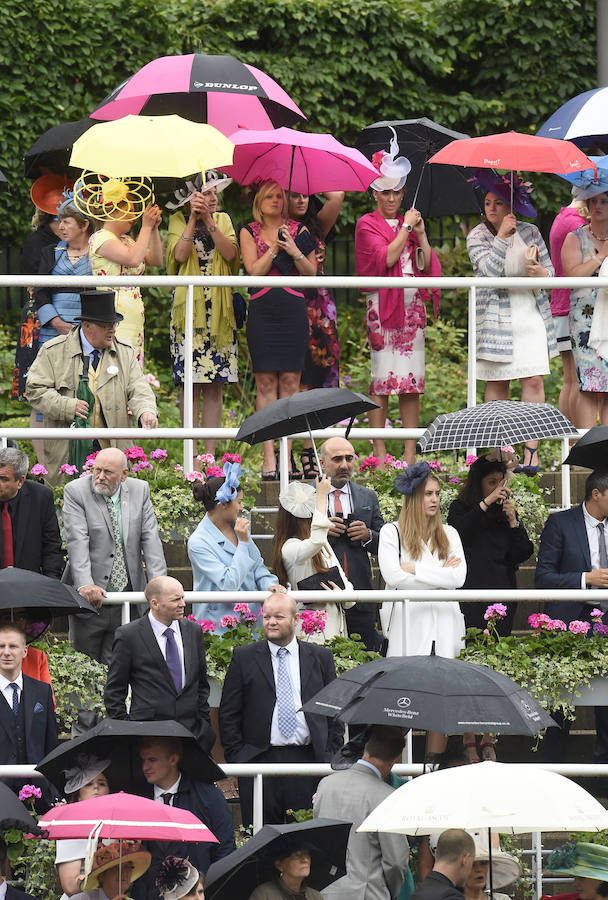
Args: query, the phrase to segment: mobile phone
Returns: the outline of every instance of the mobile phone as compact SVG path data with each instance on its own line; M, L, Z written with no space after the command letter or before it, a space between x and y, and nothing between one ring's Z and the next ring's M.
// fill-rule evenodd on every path
M286 236L285 231L283 228L279 228L278 231L278 238L283 241L286 240Z

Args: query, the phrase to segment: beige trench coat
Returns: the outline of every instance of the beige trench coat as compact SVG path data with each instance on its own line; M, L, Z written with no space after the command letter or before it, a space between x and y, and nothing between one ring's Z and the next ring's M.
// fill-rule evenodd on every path
M68 334L59 336L44 344L28 372L26 389L27 399L32 407L43 414L45 428L70 426L75 416L77 386L83 371L83 359L78 326L74 326ZM147 412L157 415L155 396L138 363L133 349L115 337L111 347L103 353L97 383L97 397L107 427L127 427L138 422L142 414ZM52 484L59 481L58 468L68 461L69 441L53 440L44 443L45 465L49 473L46 480ZM133 441L110 440L109 445L124 449L133 445ZM132 421L127 412L127 405L133 414Z

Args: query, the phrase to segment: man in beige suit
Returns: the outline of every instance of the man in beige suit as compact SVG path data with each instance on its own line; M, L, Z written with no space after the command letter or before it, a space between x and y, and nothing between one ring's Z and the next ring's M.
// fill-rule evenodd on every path
M395 900L402 886L409 858L409 846L406 836L387 833L357 833L357 829L368 815L394 790L386 782L393 765L401 761L404 744L402 729L377 725L372 728L364 749L363 757L350 768L325 777L319 784L314 803L314 817L338 819L353 822L347 848L345 876L323 890L325 900Z
M81 325L76 324L66 335L60 335L44 344L29 371L27 379L27 398L32 407L43 414L45 427L65 427L71 425L75 418L90 419L91 426L128 428L133 423L145 428L156 429L158 422L155 396L140 367L133 349L115 336L117 325L124 317L115 310L113 291L100 290L81 293ZM61 465L68 462L69 440L44 441L45 463L48 473L47 480L52 484L61 480L58 471ZM79 382L86 369L89 387L95 396L95 405L91 414L87 401L76 397ZM109 440L100 446L117 446L123 449L133 445L133 441Z

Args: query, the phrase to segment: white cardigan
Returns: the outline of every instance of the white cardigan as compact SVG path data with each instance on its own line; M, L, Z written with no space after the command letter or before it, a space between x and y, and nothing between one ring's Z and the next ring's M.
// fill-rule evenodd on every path
M310 538L302 540L291 538L284 543L282 550L282 558L291 588L296 590L298 582L317 573L311 560L321 550L327 567L337 566L347 590L352 590L353 586L346 576L327 540L328 531L331 523L327 515L316 510L312 517ZM299 626L297 634L311 642L322 643L337 635L347 635L344 609L352 607L354 602L342 603L321 603L299 604L300 608L319 609L327 613L325 632L303 637Z
M403 645L403 603L383 602L380 613L383 629L389 640L388 656L406 655L429 655L434 641L436 655L454 658L461 648L464 635L464 621L458 602L409 601L409 628L407 638L407 649ZM423 545L421 559L414 561L415 574L406 573L401 567L402 563L412 562L406 549L402 546L400 559L399 552L400 539L395 522L383 525L380 532L378 556L381 573L388 590L456 589L463 586L466 576L466 561L460 537L455 528L445 524L444 528L449 542L448 556L458 556L461 561L457 567L445 567L436 552L432 553L427 545Z

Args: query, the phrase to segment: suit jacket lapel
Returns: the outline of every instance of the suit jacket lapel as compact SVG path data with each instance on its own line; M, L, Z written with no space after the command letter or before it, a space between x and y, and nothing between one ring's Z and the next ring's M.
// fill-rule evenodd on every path
M305 642L298 640L299 654L300 680L301 684L300 686L302 703L306 702L310 698L319 691L319 686L312 683L311 674L313 666L312 653L311 646Z
M182 642L184 657L185 681L184 687L190 680L190 676L194 673L198 671L198 663L197 659L196 646L192 629L187 627L184 621L180 619L179 624L180 631L182 638Z
M128 538L130 505L129 488L126 479L121 486L121 509L122 531L123 543L126 550Z
M105 497L93 491L93 477L91 474L90 479L90 490L92 502L96 505L99 513L105 522L107 526L109 533L113 541L113 532L112 525L106 502L105 501Z
M28 677L23 675L23 688L21 696L21 703L23 707L25 725L26 747L30 745L29 739L31 734L33 720L35 701L35 685L28 683Z
M254 645L255 649L255 661L266 680L274 693L276 689L270 650L268 646L267 640L263 638Z
M580 545L580 551L583 557L587 571L591 570L591 560L589 543L587 533L587 529L583 511L583 506L581 505L576 511L578 519L578 526L574 530Z
M11 708L3 695L0 698L0 725L4 730L8 739L13 747L15 746L15 725L13 713Z

